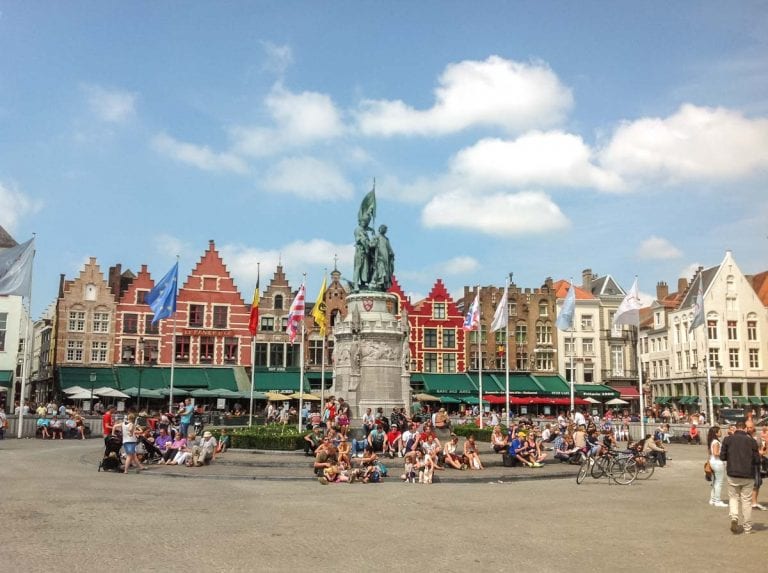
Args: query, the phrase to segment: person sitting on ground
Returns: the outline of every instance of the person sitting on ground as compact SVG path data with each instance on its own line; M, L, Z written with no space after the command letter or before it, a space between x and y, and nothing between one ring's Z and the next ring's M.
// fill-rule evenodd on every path
M191 432L188 436L185 445L179 449L172 461L169 465L186 465L190 460L195 447L199 444L195 433Z
M567 434L561 438L556 439L555 444L555 459L559 459L561 463L576 463L580 456L580 452L578 448L576 448L571 435Z
M586 439L588 452L588 456L595 457L600 453L602 447L599 438L596 428L591 429L593 430L588 431Z
M435 417L434 424L436 428L441 429L451 429L451 422L445 408L440 408Z
M154 445L160 453L160 460L157 461L161 464L163 460L168 448L172 443L172 439L169 434L166 427L161 427L158 431L158 436L154 440Z
M443 469L438 467L434 455L429 452L424 452L423 463L419 476L419 483L428 484L433 484L433 476L435 469Z
M422 451L424 451L425 455L430 455L435 463L437 464L438 456L442 456L442 449L441 445L439 441L434 435L430 433L426 440L422 441L421 445Z
M164 464L169 465L175 465L175 458L186 446L186 438L179 432L177 432L171 444L167 447L163 457Z
M463 447L463 453L467 460L468 468L475 470L480 470L484 469L480 459L474 434L470 434L465 441Z
M491 436L491 445L495 453L501 453L507 450L509 446L509 442L507 437L503 434L499 425L495 425L493 429Z
M666 463L666 449L661 446L661 442L654 439L654 437L649 434L647 434L645 439L643 452L649 460L656 459L659 467L665 467Z
M224 453L229 449L231 442L231 437L228 432L227 428L222 428L218 440L216 452L217 454Z
M700 444L701 442L699 433L698 428L696 423L692 423L688 433L684 435L684 437L689 445L692 444Z
M376 412L374 416L375 424L381 426L385 433L389 431L389 419L385 416L384 412L383 407L378 407Z
M413 450L405 453L404 458L404 472L401 476L401 479L406 482L415 483L418 474L419 456L423 456L422 450Z
M345 483L350 480L347 476L342 474L338 465L334 463L323 469L323 475L317 479L321 484L326 485L330 483Z
M337 449L337 453L338 461L346 463L347 466L351 465L351 448L350 444L346 435L342 435L340 442Z
M191 465L195 467L200 467L204 465L208 465L215 457L217 441L210 431L205 431L203 437L198 446L197 445L192 453Z
M393 459L397 454L398 458L402 456L402 446L401 433L398 426L396 424L392 424L388 433L384 450L384 454L388 454Z
M153 435L150 428L147 427L139 429L138 440L143 447L144 451L144 458L140 461L151 460L161 461L163 452L156 444L156 440Z
M541 441L547 443L553 441L554 437L552 430L551 424L547 423L541 433Z
M49 432L49 427L50 421L44 416L42 416L37 419L36 424L37 427L40 432L41 438L44 439L51 438L52 436L51 432Z
M332 445L330 439L325 437L317 448L315 454L315 459L313 465L313 472L320 478L323 474L323 470L333 464L337 463L337 451Z
M50 422L49 427L51 434L52 439L56 439L57 435L59 439L64 439L64 427L61 421L58 416L54 415Z
M387 443L387 438L382 426L378 423L368 435L367 440L368 447L369 447L376 452L383 452L385 448L385 444Z
M445 445L443 449L443 457L444 463L458 470L465 470L467 466L462 455L457 452L458 442L458 436L455 434L451 434L450 439Z
M377 482L381 476L378 470L378 457L372 447L368 446L365 450L363 456L359 461L363 469L362 478L362 483L367 483L371 481Z
M304 452L306 456L314 456L317 448L322 441L323 437L322 427L318 425L314 427L311 432L304 436Z
M541 448L541 440L536 430L533 430L528 433L527 440L527 444L535 463L541 464L547 457L547 453Z
M534 457L535 451L530 450L527 440L527 435L525 431L520 431L515 439L510 443L508 453L510 457L516 460L525 466L530 467L540 467L541 465L536 462Z

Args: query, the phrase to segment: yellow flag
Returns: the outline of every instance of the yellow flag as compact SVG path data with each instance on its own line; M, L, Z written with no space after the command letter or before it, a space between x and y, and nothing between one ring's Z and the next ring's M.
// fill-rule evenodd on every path
M312 311L312 316L319 327L321 336L325 337L326 333L326 306L325 302L326 282L326 277L324 276L323 282Z

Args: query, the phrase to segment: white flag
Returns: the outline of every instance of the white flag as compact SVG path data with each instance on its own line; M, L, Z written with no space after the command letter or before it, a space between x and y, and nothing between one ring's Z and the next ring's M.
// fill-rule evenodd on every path
M573 327L576 299L574 284L571 284L565 299L561 310L557 317L556 322L557 328L563 331L569 330Z
M479 288L473 303L470 308L465 318L463 326L463 330L468 331L472 331L478 327L480 318L479 313Z
M704 323L703 287L702 286L703 279L700 274L699 279L698 291L693 308L694 315L688 331L691 332L696 328Z
M626 325L639 326L640 319L639 316L639 311L641 304L638 293L638 284L636 278L631 288L618 308L613 321L613 326Z
M17 295L29 298L31 291L31 284L34 253L34 238L25 243L9 248L0 251L0 295Z
M504 328L506 328L508 324L508 283L505 287L502 297L498 303L490 329L491 333Z

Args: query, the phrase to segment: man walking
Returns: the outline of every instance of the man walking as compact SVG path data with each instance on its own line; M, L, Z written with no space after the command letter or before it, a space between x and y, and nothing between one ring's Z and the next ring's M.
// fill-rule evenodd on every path
M728 484L730 527L732 533L736 534L743 533L752 534L752 493L754 486L754 477L755 467L759 462L758 450L756 441L746 433L746 425L744 421L738 421L735 432L724 439L721 448L720 459L727 462L726 471Z

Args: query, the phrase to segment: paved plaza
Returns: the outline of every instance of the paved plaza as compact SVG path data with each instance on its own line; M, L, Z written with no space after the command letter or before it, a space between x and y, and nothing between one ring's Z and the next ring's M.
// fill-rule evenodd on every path
M143 473L120 474L96 472L103 448L99 439L82 441L0 440L0 474L4 494L0 514L0 569L7 571L103 571L109 567L140 571L354 571L431 570L452 571L581 570L664 571L699 570L738 571L768 568L768 512L754 512L755 535L731 535L726 510L708 506L709 485L703 478L704 447L672 444L670 464L647 481L625 486L611 485L603 478L576 485L573 466L551 464L540 470L494 466L483 472L446 471L438 485L403 484L393 477L383 484L321 485L310 477L310 460L298 454L265 454L232 451L207 468L152 467ZM768 503L768 490L760 498Z

